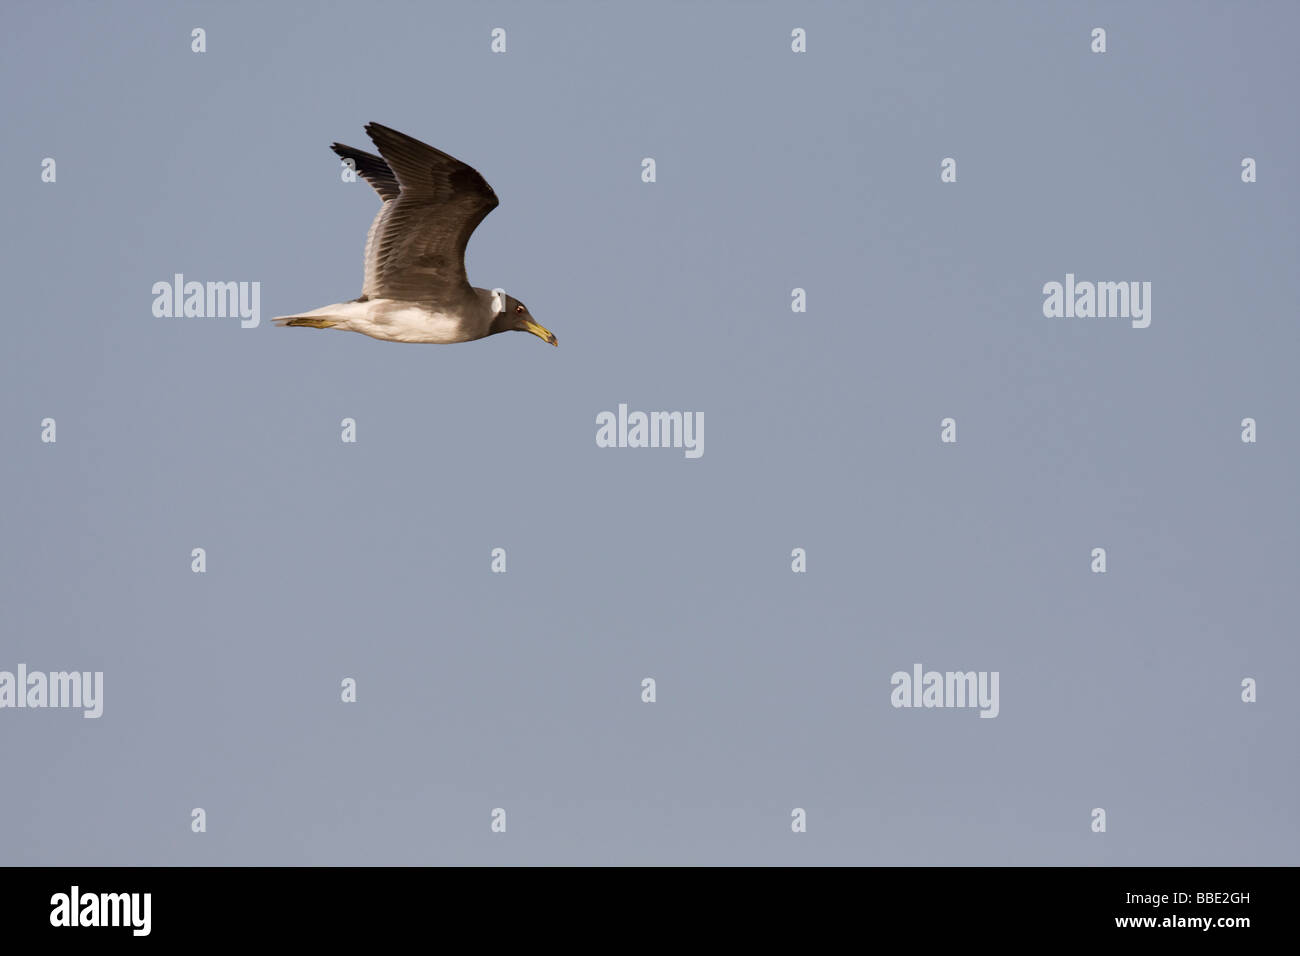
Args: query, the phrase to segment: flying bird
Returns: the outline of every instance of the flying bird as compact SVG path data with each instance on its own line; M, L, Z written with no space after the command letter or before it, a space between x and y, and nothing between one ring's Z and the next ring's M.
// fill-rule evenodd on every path
M556 346L556 336L535 321L526 306L511 295L470 286L464 264L467 243L476 226L500 203L495 193L477 170L439 150L383 125L370 122L365 128L380 156L334 142L331 150L353 164L357 172L380 194L382 204L370 227L365 245L363 290L359 298L295 315L275 317L276 325L349 330L387 341L444 344L471 341L510 330L526 331Z

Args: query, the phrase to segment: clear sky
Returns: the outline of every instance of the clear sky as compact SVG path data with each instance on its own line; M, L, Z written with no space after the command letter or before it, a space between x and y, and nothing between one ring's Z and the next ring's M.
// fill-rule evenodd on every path
M0 863L37 864L1298 864L1297 814L1297 334L1296 5L1292 3L366 3L23 3L2 12L4 263L8 321L0 358L0 669L103 671L103 713L0 708ZM361 294L361 248L378 200L365 183L342 183L331 141L367 148L366 121L390 125L471 163L501 198L469 244L470 281L512 292L560 339L558 349L516 332L454 346L400 345L269 321ZM999 672L1000 712L891 707L891 674L924 668ZM619 407L702 413L705 452L596 447L596 415ZM1044 283L1081 280L1151 282L1152 323L1043 317ZM194 281L260 282L261 320L154 317L152 286L179 273ZM1092 28L1106 28L1108 52L1090 53ZM1242 158L1257 160L1258 183L1241 182ZM791 809L807 810L807 833L791 833ZM807 573L791 573L792 548L806 549ZM1257 419L1258 442L1240 441L1244 417ZM1241 702L1244 677L1258 680L1258 702ZM1089 571L1095 547L1107 549L1107 573ZM1107 833L1091 832L1092 808L1107 810ZM939 181L944 157L957 160L957 182ZM791 52L793 28L807 30L807 53Z

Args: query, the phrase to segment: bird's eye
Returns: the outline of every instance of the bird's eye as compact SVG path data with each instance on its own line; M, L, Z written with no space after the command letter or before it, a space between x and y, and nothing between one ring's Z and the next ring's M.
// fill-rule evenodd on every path
M525 310L522 305L518 305L515 310L517 314L522 314Z

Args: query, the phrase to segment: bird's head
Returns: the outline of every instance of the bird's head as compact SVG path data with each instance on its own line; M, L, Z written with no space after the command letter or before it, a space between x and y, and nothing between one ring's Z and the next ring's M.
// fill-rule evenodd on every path
M512 296L501 295L504 307L491 324L489 334L513 330L528 332L537 336L552 345L557 346L558 342L554 334L534 320L526 306Z

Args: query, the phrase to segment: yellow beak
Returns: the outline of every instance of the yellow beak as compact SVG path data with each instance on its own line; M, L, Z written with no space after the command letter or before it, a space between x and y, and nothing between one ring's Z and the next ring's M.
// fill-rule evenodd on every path
M558 346L558 342L554 334L539 324L530 320L524 320L523 329L535 335L554 346Z

